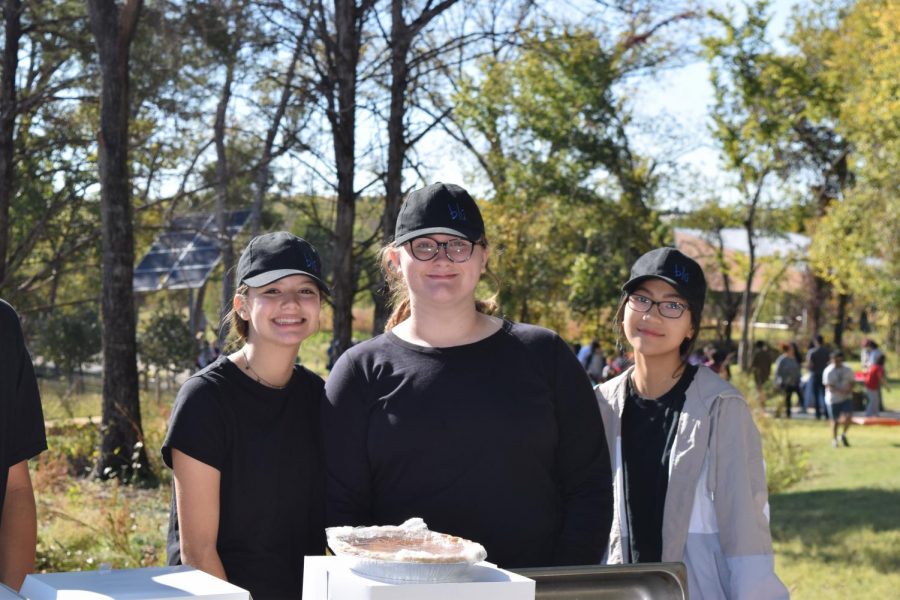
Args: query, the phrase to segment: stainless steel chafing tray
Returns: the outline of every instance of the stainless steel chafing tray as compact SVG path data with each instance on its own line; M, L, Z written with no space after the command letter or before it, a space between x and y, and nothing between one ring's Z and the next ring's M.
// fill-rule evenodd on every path
M651 563L628 565L608 565L514 569L516 573L532 579L536 582L536 600L667 600L671 599L688 600L686 567L680 563Z

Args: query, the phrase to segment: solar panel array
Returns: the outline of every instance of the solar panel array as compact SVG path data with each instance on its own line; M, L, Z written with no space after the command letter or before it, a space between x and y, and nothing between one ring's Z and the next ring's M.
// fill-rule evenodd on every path
M135 269L133 283L136 292L198 288L203 285L221 258L221 253L217 240L218 229L215 214L198 214L174 218L167 230L159 234L149 250ZM233 238L240 232L250 215L249 209L228 212L226 217L229 236Z

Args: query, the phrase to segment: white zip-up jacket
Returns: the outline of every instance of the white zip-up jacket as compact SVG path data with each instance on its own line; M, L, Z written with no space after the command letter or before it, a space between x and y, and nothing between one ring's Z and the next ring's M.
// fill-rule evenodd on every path
M686 392L686 400L679 419L669 466L669 480L662 527L662 561L684 562L688 572L688 591L692 600L721 599L750 599L757 600L789 598L789 592L774 572L774 560L768 518L768 495L760 437L745 400L739 391L706 367L700 366ZM614 515L605 562L609 564L629 563L629 532L626 519L621 431L621 420L630 369L615 378L595 387L614 470Z

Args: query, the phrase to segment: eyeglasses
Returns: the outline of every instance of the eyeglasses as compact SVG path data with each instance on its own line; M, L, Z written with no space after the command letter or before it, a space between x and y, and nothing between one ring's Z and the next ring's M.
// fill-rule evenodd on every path
M627 301L630 308L635 311L644 313L649 312L654 305L657 306L659 314L663 317L671 319L679 319L685 311L690 309L688 306L682 303L674 301L654 301L644 296L636 294L630 294Z
M445 255L449 261L456 263L460 263L468 261L472 256L475 244L485 246L483 241L473 243L473 242L463 239L452 239L445 242L439 242L428 237L420 237L412 240L409 243L411 253L414 258L420 261L430 261L437 257L441 248L443 248Z

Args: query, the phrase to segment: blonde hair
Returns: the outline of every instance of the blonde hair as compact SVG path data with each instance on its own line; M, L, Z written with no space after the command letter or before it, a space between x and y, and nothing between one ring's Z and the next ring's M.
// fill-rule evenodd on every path
M389 250L400 248L391 243L381 248L379 252L381 267L384 274L389 296L389 304L392 308L392 312L385 325L385 332L389 331L411 316L411 310L408 286L397 268L390 258ZM476 298L474 302L476 310L480 313L491 315L499 313L499 305L496 300L497 296L496 291L490 298L483 300ZM488 267L484 274L494 283L495 288L499 289L500 282L498 277ZM482 238L481 243L487 248L487 240Z

